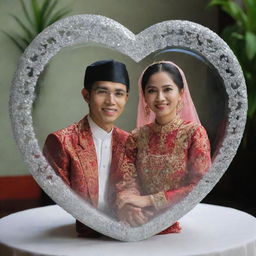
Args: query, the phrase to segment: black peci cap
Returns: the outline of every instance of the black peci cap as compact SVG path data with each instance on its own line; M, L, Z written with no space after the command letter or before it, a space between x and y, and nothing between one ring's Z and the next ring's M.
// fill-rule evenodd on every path
M111 60L102 60L93 63L86 68L84 80L84 88L90 91L92 84L97 81L107 81L121 83L127 86L127 91L129 91L129 78L127 70L125 64L122 63L117 61Z

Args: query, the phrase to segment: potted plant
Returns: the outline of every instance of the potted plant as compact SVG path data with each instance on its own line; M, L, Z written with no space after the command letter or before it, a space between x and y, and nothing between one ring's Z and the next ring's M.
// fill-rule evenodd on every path
M211 0L208 6L219 6L226 14L232 18L233 23L225 27L221 35L233 51L241 65L246 81L248 97L248 107L247 122L242 144L243 149L256 151L256 81L256 0L242 0L242 6L238 5L234 0Z
M222 12L230 18L230 23L222 30L221 35L233 51L241 65L246 80L248 99L248 106L247 121L243 138L236 156L231 164L227 173L216 187L216 195L219 195L219 203L224 198L226 205L227 204L256 215L256 211L254 201L254 190L255 172L252 164L256 155L256 0L242 0L239 5L236 0L211 0L208 6L218 6Z
M47 27L56 21L62 18L71 11L68 7L57 8L58 0L44 0L40 5L37 0L30 0L29 6L25 5L24 0L19 0L22 8L24 18L23 22L18 15L10 14L14 19L17 23L22 34L11 33L4 31L2 32L7 35L12 42L23 52L26 48L32 41L35 37Z

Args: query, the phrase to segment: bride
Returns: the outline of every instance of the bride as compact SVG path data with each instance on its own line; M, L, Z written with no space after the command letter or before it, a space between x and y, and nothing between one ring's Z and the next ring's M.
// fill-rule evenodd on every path
M165 61L161 61L148 66L144 72L143 72L139 81L140 97L137 126L141 127L132 131L127 141L126 148L126 154L120 169L121 177L121 181L116 184L117 192L116 203L119 219L133 226L141 225L148 221L149 217L158 213L178 202L188 194L208 170L211 164L210 149L210 143L205 129L200 123L193 103L191 98L185 77L181 69L174 63ZM179 232L180 228L177 223L164 231L164 233L175 232Z

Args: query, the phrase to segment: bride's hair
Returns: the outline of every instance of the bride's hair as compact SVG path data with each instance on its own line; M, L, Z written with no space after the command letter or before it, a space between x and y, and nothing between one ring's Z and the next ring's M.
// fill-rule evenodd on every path
M141 83L143 94L145 93L145 88L147 84L150 77L156 73L161 72L166 72L178 87L179 89L180 90L184 88L184 85L182 77L178 68L170 63L162 62L157 62L150 65L144 72L141 81Z

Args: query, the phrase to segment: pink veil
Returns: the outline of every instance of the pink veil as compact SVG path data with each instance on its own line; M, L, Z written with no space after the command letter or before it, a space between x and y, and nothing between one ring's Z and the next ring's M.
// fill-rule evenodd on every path
M150 65L150 66L156 63L165 63L170 64L178 68L182 77L184 86L184 92L182 98L182 109L181 109L179 114L182 120L195 122L199 124L201 124L195 107L191 97L186 79L183 71L174 63L170 61L157 61ZM149 66L142 72L142 73L139 79L138 84L139 96L139 100L137 114L137 120L136 127L138 128L152 122L154 122L155 118L155 114L151 111L147 114L145 110L146 104L143 94L142 89L141 83L142 77L145 71Z

